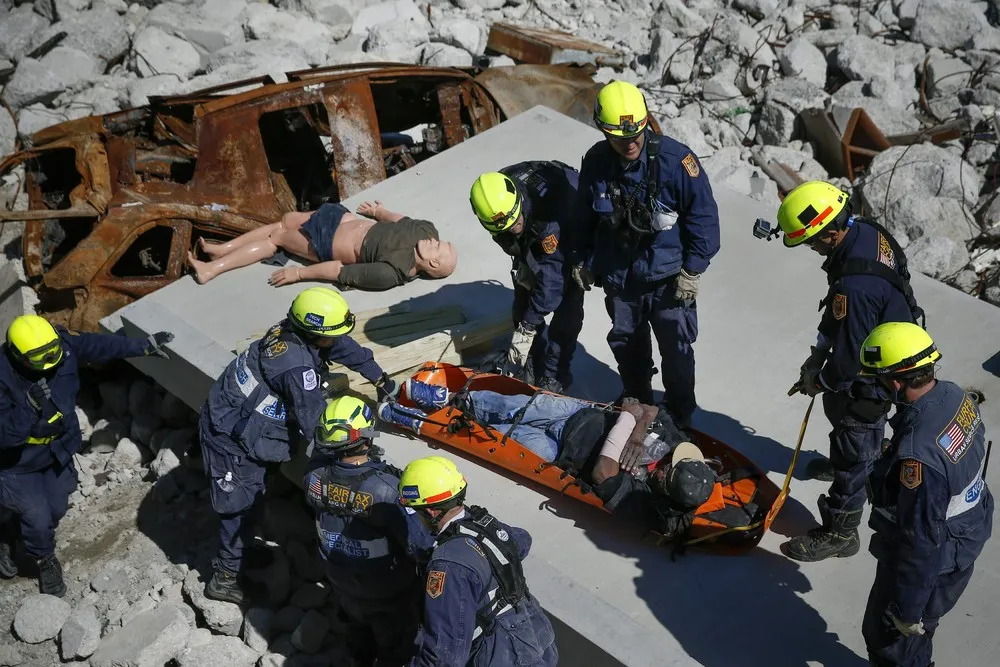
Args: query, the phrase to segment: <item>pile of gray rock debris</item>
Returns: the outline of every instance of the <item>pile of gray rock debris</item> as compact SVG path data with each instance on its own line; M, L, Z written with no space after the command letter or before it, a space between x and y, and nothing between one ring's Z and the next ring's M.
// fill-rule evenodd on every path
M1000 306L1000 202L995 201L997 128L994 124L1000 97L1000 38L995 0L375 0L143 0L129 5L125 0L0 0L0 70L8 73L2 96L12 114L0 112L0 154L13 150L16 133L26 135L58 121L145 104L149 96L186 92L243 78L337 63L393 61L449 66L512 64L508 56L481 57L493 22L561 30L606 45L625 55L625 68L599 71L599 79L621 78L640 84L665 130L695 149L716 181L777 206L777 188L760 167L777 162L802 179L827 178L859 193L866 212L880 217L906 249L915 269ZM868 168L851 182L845 173L830 173L830 159L804 131L800 112L809 109L852 109L861 107L885 137L911 134L909 142L881 148ZM959 136L935 143L912 134L952 119L965 121Z
M99 392L82 392L77 410L87 445L75 459L81 482L58 532L58 553L63 563L68 592L62 599L37 593L37 581L26 576L0 585L0 667L19 665L39 667L61 664L96 667L204 667L211 664L230 667L354 667L360 634L344 617L324 577L323 564L316 550L314 521L301 491L280 475L273 475L263 510L262 537L255 542L248 575L256 585L255 606L244 611L238 605L206 599L203 594L217 542L217 518L212 510L198 452L195 412L136 373L135 380L112 379L96 383Z

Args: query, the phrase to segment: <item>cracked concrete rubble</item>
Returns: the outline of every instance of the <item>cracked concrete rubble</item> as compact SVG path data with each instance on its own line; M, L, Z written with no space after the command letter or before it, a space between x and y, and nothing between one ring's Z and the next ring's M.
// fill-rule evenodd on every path
M56 122L145 104L152 95L177 94L266 73L283 81L282 71L349 62L390 61L455 66L482 62L489 28L496 21L563 30L613 48L626 56L623 69L601 68L599 80L624 79L639 84L664 131L692 147L716 182L775 207L779 205L778 186L760 167L761 160L784 164L803 179L829 179L853 194L896 235L916 270L1000 306L1000 202L996 197L998 109L1000 105L1000 29L987 18L988 3L963 0L580 0L396 0L383 3L372 0L194 0L183 2L100 0L0 1L0 72L10 68L0 95L0 155L12 152L33 133ZM63 600L38 595L32 578L0 584L0 665L257 665L262 666L352 665L352 630L323 581L322 564L315 552L312 520L297 491L280 478L269 494L260 550L265 564L254 573L271 604L248 610L204 599L202 590L217 536L198 455L196 417L182 402L143 379L106 379L82 394L77 409L87 448L75 458L81 482L58 535L69 591ZM801 111L862 107L886 137L918 131L955 118L967 122L961 137L933 144L929 141L884 149L855 180L829 173L821 147L806 134ZM16 173L0 182L0 201L8 208L27 206ZM8 223L0 236L3 248L16 248L17 227ZM513 62L504 55L489 54L486 61L497 67ZM12 253L0 271L21 269ZM35 52L63 32L56 46Z
M789 149L779 162L804 178L828 178L842 187L864 189L866 179L881 179L875 167L889 169L896 205L886 221L911 256L915 269L1000 306L1000 219L995 199L997 109L1000 102L1000 29L989 20L986 1L954 0L643 0L639 2L584 0L272 0L204 0L127 3L122 0L40 0L16 5L8 0L0 4L0 65L7 61L10 71L2 95L14 117L0 109L0 154L14 151L16 139L63 120L146 104L150 95L176 94L267 73L283 81L283 71L350 62L395 61L443 66L502 65L513 62L506 55L483 54L493 22L562 30L610 47L625 56L622 69L601 68L598 80L625 79L640 84L663 129L689 145L709 166L717 181L777 207L779 190L754 157L763 146ZM917 132L950 120L963 121L962 133L919 155L950 155L945 172L974 174L980 189L961 200L935 192L933 201L902 195L917 192L924 180L910 150L903 164L883 157L851 181L842 173L811 169L831 160L801 121L804 109L862 108L886 137ZM19 182L9 177L2 185L3 202L13 206ZM929 218L960 213L961 224L934 224ZM913 232L926 222L931 228L926 235ZM39 48L64 33L54 47Z
M260 605L243 611L238 605L205 599L203 591L217 539L217 522L210 508L196 432L197 414L128 367L116 369L117 379L88 379L78 401L85 447L75 458L81 485L70 499L71 509L59 526L57 552L63 563L69 592L63 599L37 594L37 581L27 576L0 583L0 666L74 664L96 667L228 666L307 667L325 665L353 666L357 629L350 626L325 580L323 565L314 545L314 520L297 487L278 475L269 488L261 538L254 544L255 559L248 576L260 586ZM153 414L153 427L137 431L134 424Z

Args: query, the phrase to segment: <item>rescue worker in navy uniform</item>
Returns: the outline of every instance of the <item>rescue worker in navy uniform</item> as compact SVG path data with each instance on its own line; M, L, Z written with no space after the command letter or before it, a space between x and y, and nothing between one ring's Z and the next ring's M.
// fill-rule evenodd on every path
M375 385L381 398L397 396L400 387L383 372L371 353L348 336L355 326L355 319L342 295L330 288L314 287L304 290L293 300L286 319L270 328L267 333L232 361L214 384L200 414L199 430L204 464L209 477L212 507L221 517L221 546L214 564L215 573L205 588L207 598L241 604L246 597L240 579L245 544L253 538L254 510L261 507L267 465L289 461L299 446L305 446L327 405L320 385L328 363L339 363L357 372Z
M891 394L899 409L892 419L893 437L884 456L876 463L869 481L873 508L869 524L875 531L869 548L879 563L861 627L872 667L932 667L932 640L941 617L953 608L971 580L975 562L992 532L994 501L984 478L988 454L979 399L954 383L935 379L934 363L942 357L928 333L912 323L886 323L875 328L864 342L860 354L863 373L872 377Z
M20 536L26 555L37 563L40 593L62 597L66 591L61 565L55 555L55 529L67 510L69 495L77 488L77 473L71 457L84 446L75 406L80 385L79 364L103 364L113 360L147 355L168 356L163 347L174 336L162 331L146 339L78 332L55 327L38 315L25 315L15 319L7 330L4 354L0 355L0 510L19 515ZM18 573L9 544L0 541L0 577L9 578Z
M594 284L603 285L612 326L607 339L614 355L624 387L622 397L631 397L644 404L652 404L652 377L655 373L650 328L656 337L664 371L664 407L682 428L688 427L696 406L694 344L698 333L696 301L701 277L720 248L719 215L707 174L689 148L671 138L657 135L648 125L649 117L643 94L632 84L615 80L600 89L593 118L607 139L593 146L583 158L576 211L579 227L578 254L571 273L583 290Z
M858 377L860 344L876 325L886 322L914 322L923 317L910 288L906 257L894 238L876 222L851 215L849 196L831 184L815 180L796 187L784 199L777 215L785 247L807 246L826 258L821 268L827 273L829 292L819 307L823 310L816 343L789 393L822 394L823 409L832 425L829 461L809 462L808 475L832 481L828 494L818 499L823 525L782 545L785 554L798 561L817 561L832 557L850 557L860 550L858 531L866 499L865 482L873 463L880 455L890 397L870 378Z
M553 667L559 663L553 628L537 601L529 592L522 571L522 562L531 547L531 537L525 530L502 523L483 508L463 505L467 485L464 477L452 461L439 455L413 460L402 472L399 489L401 503L414 510L438 537L427 568L423 626L418 635L416 652L409 667Z
M583 322L583 292L569 274L570 267L566 261L567 247L571 242L571 209L576 197L579 174L575 169L557 161L543 162L523 162L479 176L471 188L470 201L480 223L513 261L514 298L512 316L515 329L510 346L504 356L508 372L546 391L562 394L572 383L570 368ZM551 324L546 328L545 317L552 313Z
M375 418L369 406L354 396L342 396L329 402L315 431L312 453L304 483L307 500L316 510L320 552L327 565L326 572L341 605L353 621L372 630L374 654L380 665L404 665L412 655L419 619L419 604L424 585L417 568L422 555L425 562L433 545L433 538L412 509L404 508L398 501L399 469L381 460L375 444Z

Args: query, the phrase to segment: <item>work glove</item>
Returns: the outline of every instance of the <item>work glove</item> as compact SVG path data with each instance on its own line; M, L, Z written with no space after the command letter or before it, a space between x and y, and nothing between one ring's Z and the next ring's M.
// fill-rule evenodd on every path
M169 332L162 331L153 334L148 337L148 345L145 352L145 356L157 356L166 359L170 358L163 346L169 343L174 339L174 335Z
M675 288L675 299L679 301L693 301L697 297L699 289L700 274L693 274L689 273L682 268L676 279Z
M529 353L534 339L537 333L533 325L521 322L514 330L510 346L507 351L507 363L522 370L528 366Z
M800 375L798 380L789 391L788 394L801 393L806 395L812 397L820 393L824 390L819 381L819 375L824 365L829 352L812 345L810 355L800 368Z
M43 378L36 383L29 386L26 399L29 405L36 413L41 414L43 410L43 405L46 405L50 399L50 392L46 380Z
M887 614L892 623L899 632L906 637L910 637L918 635L924 635L925 631L922 620L909 624L902 621L891 612L887 611Z
M387 401L395 403L397 400L401 390L401 385L390 378L387 373L383 373L375 385L379 402Z
M580 264L572 267L571 272L571 276L575 283L584 291L589 291L594 283L594 276L590 269Z

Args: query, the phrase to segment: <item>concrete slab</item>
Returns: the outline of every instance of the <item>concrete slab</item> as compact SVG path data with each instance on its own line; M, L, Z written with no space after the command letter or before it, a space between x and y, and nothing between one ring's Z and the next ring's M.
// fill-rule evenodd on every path
M558 622L566 664L623 664L632 666L861 667L868 665L859 626L876 564L867 553L833 562L800 565L780 555L780 542L811 527L822 483L795 480L787 507L758 550L738 559L693 552L672 562L667 551L641 540L641 531L525 481L454 454L469 480L469 500L530 531L535 541L525 567L531 589ZM697 344L699 409L695 426L739 448L780 481L788 464L807 400L784 396L816 335L817 303L826 290L819 257L805 250L792 251L751 237L752 220L776 214L751 199L717 187L723 223L723 249L704 278L699 306L702 332ZM577 166L585 150L601 137L596 130L543 108L533 109L347 201L352 208L365 199L380 199L390 208L436 221L444 237L457 243L462 256L455 274L442 282L419 281L385 293L346 293L353 309L364 310L409 300L423 304L461 303L473 318L509 308L508 262L480 230L468 208L467 191L477 173L525 159L557 158ZM203 287L186 278L118 312L104 323L109 328L171 329L179 335L171 347L187 364L142 359L143 370L195 406L239 339L280 319L299 286L271 289L264 282L272 268L258 265L228 274ZM985 391L985 419L991 431L1000 421L1000 354L991 332L1000 329L1000 310L919 275L913 286L928 315L929 330L942 348L941 376ZM992 664L1000 644L992 622L1000 612L997 564L1000 546L987 544L972 585L935 637L937 664ZM598 289L587 294L587 316L574 369L577 395L612 400L621 389L605 339L609 324ZM380 442L401 465L430 451L426 443L386 434ZM827 451L827 425L818 410L806 435L805 453Z

